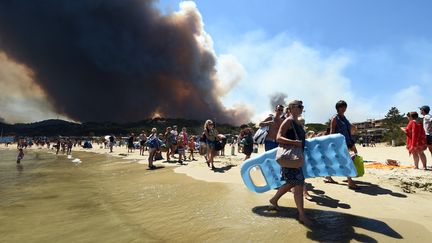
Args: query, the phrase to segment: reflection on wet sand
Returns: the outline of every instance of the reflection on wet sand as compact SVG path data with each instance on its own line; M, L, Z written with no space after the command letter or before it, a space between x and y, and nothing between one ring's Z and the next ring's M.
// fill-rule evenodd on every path
M1 185L0 190L2 197L0 201L0 238L2 242L24 242L30 239L39 242L156 242L165 241L188 242L286 242L287 240L295 242L316 241L390 241L403 238L403 234L391 227L393 220L382 221L338 212L314 209L306 209L306 213L318 223L310 229L298 223L295 208L283 206L280 212L268 211L266 206L257 206L267 202L268 195L250 193L242 185L234 184L212 183L194 180L182 174L173 173L172 168L161 167L156 170L146 170L147 166L136 163L119 163L118 158L90 153L75 153L84 163L74 164L64 156L42 153L36 156L29 153L26 157L26 171L22 174L23 168L15 167L14 154L6 154L10 151L0 151L5 159L0 160ZM326 199L323 204L335 203L334 207L345 207L335 199ZM292 200L283 199L283 203L295 204ZM315 189L316 193L326 194Z
M19 173L22 173L24 169L24 166L23 165L19 163L20 164L16 164L16 168Z

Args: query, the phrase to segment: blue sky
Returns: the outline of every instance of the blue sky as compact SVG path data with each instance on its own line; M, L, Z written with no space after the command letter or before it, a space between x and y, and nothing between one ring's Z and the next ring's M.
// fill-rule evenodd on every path
M396 106L403 112L417 110L418 106L429 103L432 92L426 88L432 86L432 28L430 28L432 1L376 1L318 0L312 1L302 0L274 0L270 1L244 0L229 1L225 0L211 1L197 0L195 2L204 22L204 29L212 38L215 52L221 64L235 62L239 68L238 73L241 77L222 99L226 107L243 106L253 110L255 119L259 119L271 111L268 96L277 91L288 94L287 101L296 98L304 100L306 108L305 119L309 122L326 122L334 112L334 103L340 99L346 99L349 105L347 115L353 121L360 121L369 118L382 118L391 106ZM159 8L166 13L178 10L180 1L176 0L161 0L158 4Z

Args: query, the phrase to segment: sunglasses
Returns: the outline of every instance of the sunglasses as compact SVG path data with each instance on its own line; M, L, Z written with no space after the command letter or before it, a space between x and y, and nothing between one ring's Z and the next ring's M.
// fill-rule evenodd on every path
M305 107L302 105L294 105L294 107L296 107L300 109L303 109Z

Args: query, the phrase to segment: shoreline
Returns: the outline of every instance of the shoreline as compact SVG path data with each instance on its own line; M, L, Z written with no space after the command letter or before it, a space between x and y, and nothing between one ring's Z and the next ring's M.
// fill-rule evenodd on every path
M420 191L432 192L432 170L405 168L413 164L412 159L408 154L403 146L393 147L378 143L376 147L359 147L358 151L365 161L365 176L358 178L354 178L354 180L368 180L370 176L389 181L385 183L400 187L402 192L409 193L414 193ZM215 156L215 162L216 170L214 171L207 167L204 157L194 152L195 161L187 161L182 165L173 160L167 163L164 152L162 155L165 158L154 162L156 166L173 167L173 172L184 174L196 180L208 182L231 183L233 184L244 185L240 173L240 168L245 155L236 152L236 155ZM148 165L148 151L145 151L144 156L139 155L139 149L134 150L132 153L127 153L127 147L115 147L112 154L109 150L101 146L88 149L74 147L72 150L72 156L74 151L95 153L94 154L106 155L125 160L131 160L127 163L136 163L144 165ZM400 162L401 168L367 168L368 162L377 162L384 164L387 159L394 159ZM39 150L47 152L54 152L53 149L48 150L44 147L38 147L32 146L29 150ZM16 144L12 144L8 147L0 146L0 149L16 150ZM432 156L427 150L426 154L429 164L428 169L432 163ZM318 179L318 184L322 184L320 178L307 179L313 181ZM230 147L226 146L225 152L230 152ZM257 153L252 153L251 158L257 156ZM340 177L334 177L338 180L345 180ZM263 147L260 147L259 152L263 152ZM67 155L59 153L60 157ZM118 150L124 150L123 152Z
M389 226L402 235L403 239L429 239L432 235L431 229L432 207L429 203L432 199L432 194L417 185L406 185L405 189L399 181L401 179L410 179L419 181L422 176L425 183L432 183L432 172L412 169L367 169L363 177L352 179L362 188L358 191L349 190L343 177L333 177L339 184L332 184L324 183L322 178L307 179L309 192L313 198L312 202L305 200L305 210L310 211L318 210L353 215L357 217L378 220ZM190 162L185 166L157 161L155 165L160 166L171 167L173 172L183 174L197 181L222 183L228 185L235 190L239 190L253 198L259 198L263 205L267 204L268 200L276 191L272 190L263 194L256 194L248 191L241 179L239 171L240 165L243 160L243 155L216 157L215 164L221 170L211 171L201 157L197 157L197 161ZM90 152L97 155L107 155L129 161L127 163L134 163L146 166L147 156L140 156L138 151L126 157L117 155L123 151L114 150L112 154L99 148L90 150L76 149L71 152ZM288 193L280 200L280 206L285 209L295 206L292 194ZM365 228L355 228L355 232L380 238L376 232L369 231ZM16 145L6 148L0 145L0 149L16 150ZM30 150L50 152L45 149L31 148ZM367 161L367 151L363 151L363 155ZM382 238L388 240L396 240L393 238ZM161 173L157 170L149 173ZM403 191L407 188L411 191Z

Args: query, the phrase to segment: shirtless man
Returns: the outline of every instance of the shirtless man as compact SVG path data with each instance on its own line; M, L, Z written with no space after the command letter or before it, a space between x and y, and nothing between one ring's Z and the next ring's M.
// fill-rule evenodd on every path
M265 151L271 150L272 149L278 147L278 143L276 142L276 138L279 128L283 122L283 118L281 118L281 116L284 110L284 106L282 105L277 105L275 109L275 115L269 115L265 120L258 124L261 127L269 126L268 134L267 135L264 142L265 146Z

